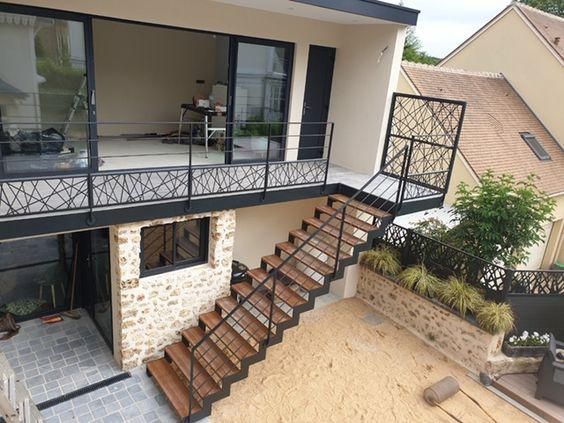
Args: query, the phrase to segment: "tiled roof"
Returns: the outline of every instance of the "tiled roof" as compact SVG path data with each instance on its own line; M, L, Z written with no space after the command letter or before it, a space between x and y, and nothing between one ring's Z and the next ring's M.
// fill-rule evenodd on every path
M492 169L496 174L510 173L521 180L532 172L539 176L538 186L549 194L564 193L564 152L522 99L501 74L466 71L404 62L401 67L421 95L427 96L466 101L467 107L459 147L461 153L478 176L482 174L488 169ZM520 132L529 132L535 136L552 158L541 162L521 137Z
M559 17L522 4L523 3L514 3L515 6L522 12L532 25L558 55L564 60L564 18Z

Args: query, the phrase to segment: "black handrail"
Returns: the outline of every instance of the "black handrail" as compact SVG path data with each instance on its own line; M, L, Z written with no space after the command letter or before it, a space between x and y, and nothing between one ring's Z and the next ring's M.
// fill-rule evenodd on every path
M410 160L410 150L405 146L387 162L380 171L369 178L361 187L312 233L292 252L288 254L281 264L273 268L266 278L256 285L230 312L226 314L218 324L205 333L201 339L190 348L190 373L188 390L189 400L189 411L187 421L189 421L193 408L193 401L196 397L194 382L194 364L197 359L196 354L199 348L217 332L218 328L225 324L239 310L260 290L263 290L267 282L272 279L272 288L267 288L271 293L267 335L264 345L268 347L272 334L272 329L275 324L273 318L276 294L276 285L279 272L300 252L317 236L335 219L341 216L338 241L336 252L335 266L333 270L333 278L337 274L339 263L339 256L341 248L341 241L343 237L345 226L345 213L348 206L360 196L364 194L364 199L368 198L385 182L391 183L386 178L368 192L366 191L369 187L377 178L383 174L383 170L396 160L402 158L402 168L405 168L404 163ZM395 210L401 205L397 204L393 204L388 211ZM396 189L401 189L401 183L398 183ZM389 184L386 190L393 185ZM378 198L372 202L373 205L378 199Z

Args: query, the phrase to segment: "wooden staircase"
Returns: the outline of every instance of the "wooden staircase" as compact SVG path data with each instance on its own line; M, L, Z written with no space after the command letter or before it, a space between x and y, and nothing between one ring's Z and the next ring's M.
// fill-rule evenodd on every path
M284 330L298 324L300 314L314 307L316 297L328 293L331 281L342 277L345 267L357 262L359 253L370 248L375 238L383 235L386 227L394 217L385 211L339 194L328 196L327 205L316 207L314 217L304 219L301 228L289 232L288 240L276 244L274 254L262 257L261 267L248 271L249 281L231 285L231 295L216 300L215 310L199 316L199 325L182 331L182 340L165 348L164 357L147 363L147 372L163 392L181 420L193 422L210 414L212 403L229 395L231 384L246 377L250 365L264 359L267 347L281 342ZM345 204L344 211L338 210Z

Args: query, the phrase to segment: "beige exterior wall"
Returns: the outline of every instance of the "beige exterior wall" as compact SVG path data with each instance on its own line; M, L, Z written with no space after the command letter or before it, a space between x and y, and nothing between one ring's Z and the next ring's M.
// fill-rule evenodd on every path
M288 240L288 232L293 229L299 229L304 218L313 216L316 205L326 204L326 197L319 198L237 209L237 227L234 244L233 258L242 262L251 268L260 266L261 256L273 254L276 243Z
M197 324L198 316L202 313L214 310L215 299L229 294L230 289L231 267L235 229L235 212L231 210L197 215L120 225L110 227L110 254L113 316L114 356L123 369L131 369L150 359L161 356L165 346L179 341L181 331ZM210 230L208 262L204 264L146 277L140 277L141 229L145 227L192 219L206 216L210 216Z
M479 71L501 72L515 88L560 144L564 146L564 123L562 103L564 96L564 66L525 22L513 8L507 13L458 52L443 62L441 66Z
M405 26L385 23L370 25L345 25L239 7L208 0L162 0L156 8L152 0L101 0L94 2L80 2L69 0L19 0L20 4L73 11L102 16L231 34L278 40L295 43L295 50L288 121L301 122L309 45L319 45L337 48L332 97L329 119L335 122L335 132L333 162L358 171L371 172L378 167L391 96L396 85L405 34ZM299 144L299 125L294 125L289 131L287 159L294 159L297 153L294 149ZM95 54L104 55L103 50ZM118 92L114 95L124 95Z

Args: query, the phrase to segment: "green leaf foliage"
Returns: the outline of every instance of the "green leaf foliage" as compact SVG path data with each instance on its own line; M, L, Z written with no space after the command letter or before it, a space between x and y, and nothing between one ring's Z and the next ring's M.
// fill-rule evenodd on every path
M449 227L439 219L434 217L429 218L420 220L414 224L413 229L415 232L433 239L440 240L444 240L447 238L447 234L449 230Z
M441 283L440 279L428 271L424 264L419 264L421 265L412 266L404 270L398 277L400 284L406 288L417 292L422 295L429 296L433 296L438 289Z
M506 174L497 177L489 169L481 178L480 185L473 188L462 182L458 187L456 199L453 205L454 213L460 223L448 232L448 242L470 253L489 261L502 261L505 266L513 267L523 262L527 257L528 249L541 241L546 223L551 221L556 202L535 186L536 176L530 175L523 181L517 181L512 175Z
M555 15L560 17L564 17L564 0L518 0L522 3L535 8Z
M374 249L366 252L361 257L360 264L375 272L390 276L396 276L401 270L401 265L398 251L386 245L381 245Z
M431 65L435 65L439 63L440 59L427 55L422 49L421 43L416 35L413 26L407 30L403 54L403 59L410 62L427 64Z
M440 301L444 304L460 312L461 316L465 316L468 312L475 313L484 301L484 299L480 291L459 278L454 277L450 277L446 282L440 285L437 294Z
M481 328L493 334L502 333L506 333L514 328L514 314L510 305L506 303L498 303L487 301L482 304L478 309L476 313L476 320Z

